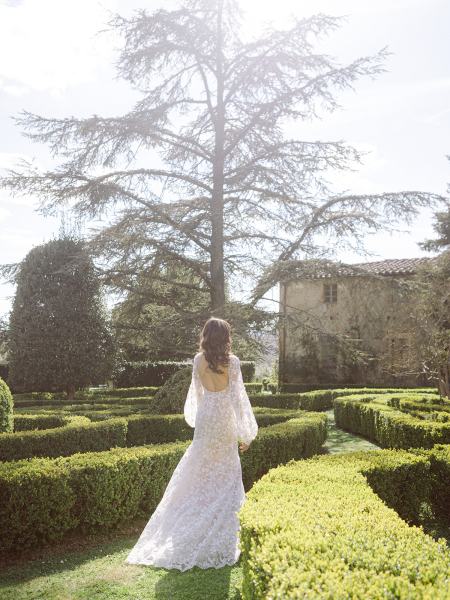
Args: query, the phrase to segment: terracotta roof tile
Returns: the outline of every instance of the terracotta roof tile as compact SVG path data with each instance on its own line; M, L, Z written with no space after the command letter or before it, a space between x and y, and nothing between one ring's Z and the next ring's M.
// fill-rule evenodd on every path
M388 275L411 274L415 273L418 267L424 265L431 263L435 257L422 257L418 258L386 259L377 261L356 263L343 263L324 260L315 262L314 266L298 261L294 278L297 279L304 278L313 279L331 277L367 275Z

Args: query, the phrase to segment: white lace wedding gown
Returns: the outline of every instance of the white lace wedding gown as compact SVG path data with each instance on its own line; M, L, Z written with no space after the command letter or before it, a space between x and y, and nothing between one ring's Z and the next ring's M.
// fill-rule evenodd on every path
M184 407L185 418L190 427L195 427L193 439L174 471L161 500L125 561L131 564L150 565L184 571L196 566L203 568L217 568L233 564L240 558L239 535L240 526L237 514L245 500L238 440L248 444L257 436L258 426L243 381L239 357L230 355L228 387L215 393L203 387L198 370L201 353L197 353L194 359L192 378Z

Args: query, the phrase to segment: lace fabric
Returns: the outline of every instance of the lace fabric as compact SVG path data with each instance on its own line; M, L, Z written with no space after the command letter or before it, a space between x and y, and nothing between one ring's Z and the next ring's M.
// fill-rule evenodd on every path
M161 500L125 561L131 564L150 565L184 571L196 566L203 568L218 568L236 563L240 555L239 540L239 521L237 513L245 501L241 464L237 445L238 439L248 444L257 436L258 426L243 381L239 358L234 355L230 356L229 375L229 384L226 389L216 392L205 389L201 383L198 367L201 356L199 352L194 359L191 383L184 405L185 420L194 430L193 439L174 471Z

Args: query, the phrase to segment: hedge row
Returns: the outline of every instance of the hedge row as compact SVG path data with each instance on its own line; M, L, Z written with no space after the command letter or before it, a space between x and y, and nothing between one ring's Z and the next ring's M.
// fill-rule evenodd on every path
M98 389L92 390L91 394L95 397L99 396L110 399L115 398L137 398L150 397L154 396L160 386L144 386L142 387L116 388Z
M430 448L437 443L450 443L450 423L428 420L403 412L390 405L396 399L414 400L414 395L408 394L401 394L380 396L359 394L334 399L334 412L336 425L343 429L363 436L374 442L383 448L408 448L415 447Z
M420 418L440 421L445 422L450 421L450 402L435 396L427 397L412 397L400 398L394 397L388 400L388 404L402 412L406 412Z
M69 532L76 529L84 532L109 529L136 517L148 517L158 504L174 469L188 446L188 440L174 443L130 448L116 448L102 452L78 454L54 459L37 458L0 464L0 527L1 551L8 554L60 540ZM268 427L260 431L248 450L241 457L243 477L247 487L259 476L272 467L293 458L308 457L318 451L326 436L326 415L306 413L300 417Z
M398 392L399 388L381 388L375 389L365 388L361 388L350 390L347 388L339 389L315 390L302 393L253 394L250 399L253 406L262 406L287 409L298 409L314 411L330 410L333 406L333 400L341 396L346 396L357 393L362 394L370 391L371 394L381 394ZM414 388L407 391L410 393L437 393L435 389L428 389L424 392L424 388Z
M37 392L14 394L14 402L17 407L23 407L67 406L75 404L88 404L97 405L98 403L117 404L137 404L148 405L152 398L158 390L158 387L135 387L131 388L98 389L89 391L79 391L75 396L75 400L70 400L64 395L60 393L41 392ZM262 382L251 382L244 384L248 393L253 395L262 391Z
M428 451L383 450L316 457L273 469L253 486L239 515L241 530L240 538L243 569L243 598L253 600L271 598L329 598L334 600L375 598L407 600L416 599L444 600L450 598L450 551L443 538L436 541L419 527L409 525L420 522L419 511L424 501L437 513L445 508L448 519L450 502L450 446L441 446Z
M14 422L14 432L28 431L50 429L60 427L62 427L71 423L74 418L63 414L14 414L13 424Z
M60 400L42 401L44 402L29 400L15 400L15 408L45 408L72 407L76 406L82 409L89 407L95 408L100 405L130 405L147 406L152 402L152 397L148 396L128 397L106 397L98 396L97 398L93 397L81 399L81 397L71 401L61 398Z
M117 387L126 388L140 386L161 386L173 375L179 370L187 366L191 366L193 362L183 361L161 361L157 362L145 361L138 361L136 362L125 362L115 378L114 383ZM244 381L252 381L255 373L255 362L241 360L241 368Z
M141 388L133 388L101 389L89 391L80 391L75 394L75 400L70 400L62 393L37 392L14 394L14 402L16 406L27 407L52 406L60 406L76 404L96 404L100 402L107 402L113 404L134 403L132 402L148 403L158 389L157 387L145 387Z
M338 382L334 382L308 383L280 383L279 390L284 393L301 393L314 390L337 389L343 389L352 390L361 389L361 383L352 383ZM422 387L416 387L425 393L429 390L434 393L437 389L437 385L429 384ZM403 391L408 390L410 386L402 386L399 384L394 388L395 383L389 387L398 391ZM383 386L379 384L373 384L364 388L370 391L377 389Z
M332 408L334 398L349 394L349 389L325 390L319 390L298 394L253 394L249 388L252 384L246 384L252 406L263 406L269 408L276 408L298 410L320 411ZM99 410L107 409L110 405L117 406L121 409L127 405L144 409L151 406L151 399L150 394L134 397L121 396L115 397L99 397L95 399L77 399L75 404L66 403L63 399L46 402L39 402L15 397L16 408L21 409L25 408L46 409L54 406L65 407L65 410L79 414L93 414ZM387 392L397 391L396 389L372 390L371 394L383 394ZM368 388L363 388L357 392L365 392ZM147 388L141 389L144 393ZM414 388L410 393L415 393ZM141 393L138 389L134 391Z
M82 451L97 451L109 449L115 446L125 446L127 431L127 420L119 418L111 419L97 423L92 423L88 418L81 416L69 416L67 425L52 429L25 431L14 433L6 433L0 434L0 461L12 461L20 459L38 457L50 457L67 456Z
M186 422L183 415L147 415L143 414L115 416L107 412L97 416L94 422L89 419L95 415L87 413L83 416L67 416L53 417L54 420L60 419L59 426L52 422L52 429L17 431L19 432L0 434L0 460L10 461L36 457L50 457L69 456L75 453L106 450L116 447L129 447L147 444L164 443L192 438L193 430ZM255 409L255 415L259 426L263 427L284 421L298 415L298 411L271 411L267 409ZM35 416L37 423L42 423L47 419L53 419L50 415ZM23 422L33 420L31 416L16 417Z

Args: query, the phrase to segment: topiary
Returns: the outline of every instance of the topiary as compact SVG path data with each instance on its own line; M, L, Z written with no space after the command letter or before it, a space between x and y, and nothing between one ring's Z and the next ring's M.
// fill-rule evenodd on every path
M0 377L0 432L13 432L14 428L13 419L13 398L9 388L7 384Z
M184 405L189 388L192 376L192 366L181 369L171 376L163 386L161 386L152 399L150 403L149 411L156 414L179 414L183 413Z

